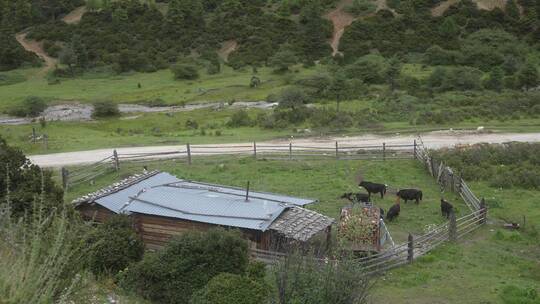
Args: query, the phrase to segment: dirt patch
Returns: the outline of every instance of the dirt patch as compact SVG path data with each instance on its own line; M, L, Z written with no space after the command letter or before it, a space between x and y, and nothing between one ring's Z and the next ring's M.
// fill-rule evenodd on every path
M332 55L334 56L339 53L339 44L340 40L343 35L345 28L351 24L356 18L345 10L346 7L352 4L353 0L344 0L339 3L335 9L327 13L324 17L329 20L333 23L334 29L332 37L330 43L333 51Z
M506 0L472 0L477 5L478 9L487 10L492 10L496 8L504 9L506 5ZM460 2L462 0L447 0L432 8L431 11L432 16L436 17L441 16L445 13L444 12L452 6Z
M227 62L230 54L231 53L237 49L238 45L237 41L235 40L228 40L223 42L221 48L217 52L219 57L225 62Z
M45 67L41 70L40 75L46 74L46 72L53 68L57 63L57 59L51 57L43 50L43 46L42 42L39 42L34 40L30 40L26 38L28 33L26 32L22 32L17 34L16 34L15 38L24 49L30 52L34 53L44 61Z
M79 23L82 18L82 17L86 12L87 10L85 6L83 6L78 8L77 8L62 18L62 22L63 21L68 24L74 24Z

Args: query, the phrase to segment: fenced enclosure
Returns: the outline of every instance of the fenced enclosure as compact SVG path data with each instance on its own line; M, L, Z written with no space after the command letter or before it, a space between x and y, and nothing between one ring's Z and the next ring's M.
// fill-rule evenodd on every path
M387 250L360 258L355 260L362 265L367 275L378 274L392 268L411 263L416 259L426 254L444 242L455 241L463 238L486 223L487 211L485 203L475 195L465 181L451 168L447 166L441 161L433 159L420 138L408 145L393 145L389 144L357 146L336 142L332 145L298 145L291 143L287 145L259 145L255 143L248 145L227 145L219 146L186 144L183 148L176 151L166 151L150 153L119 154L115 149L110 156L98 162L72 170L62 169L62 181L66 190L75 185L88 182L103 174L120 170L123 163L144 163L157 160L173 160L193 164L199 157L212 156L231 156L238 155L243 157L250 156L256 159L262 159L290 161L295 160L320 160L334 159L339 161L356 160L382 161L396 159L416 159L439 184L441 193L452 192L461 197L470 210L469 214L456 218L455 214L451 213L447 222L429 229L426 233L419 235L409 235L408 241L394 245ZM252 249L251 257L266 263L272 263L285 257L285 253Z
M89 182L101 175L120 169L121 164L125 162L133 163L157 160L171 160L184 161L191 165L198 157L226 155L252 156L257 159L280 160L316 160L327 159L350 160L367 160L382 161L396 159L412 159L416 157L418 148L416 140L410 144L390 144L357 146L336 142L331 145L298 145L291 143L284 145L261 145L254 142L249 145L224 145L220 146L187 144L178 150L173 150L149 153L118 153L115 149L110 156L98 162L79 167L73 170L62 168L62 183L65 189L82 183Z

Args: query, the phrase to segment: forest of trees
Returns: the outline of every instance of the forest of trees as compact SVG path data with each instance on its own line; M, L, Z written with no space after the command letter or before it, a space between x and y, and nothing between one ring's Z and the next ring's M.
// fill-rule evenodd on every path
M345 56L332 58L329 42L333 30L331 22L322 16L335 4L335 0L193 0L146 1L136 0L98 0L86 1L88 10L79 24L68 25L59 18L84 1L0 0L0 69L7 70L19 67L25 63L36 63L37 57L23 50L14 39L15 33L31 26L28 38L44 41L44 49L50 56L58 58L66 67L55 71L56 76L74 76L96 66L110 66L117 73L131 71L150 72L170 68L177 72L192 68L194 56L207 63L209 73L219 73L221 63L216 53L223 41L235 40L239 47L229 55L228 64L236 69L246 66L273 66L277 71L286 72L290 66L299 63L309 66L317 62L333 62L343 66L348 78L358 78L366 84L386 83L384 75L367 75L371 69L380 69L382 63L394 58L394 63L412 62L435 66L467 66L468 69L440 69L430 78L430 86L436 91L477 88L480 84L485 88L498 91L502 88L517 89L534 87L538 81L537 62L531 62L531 58L537 58L540 38L539 14L540 3L530 0L509 0L505 9L481 10L470 0L463 1L449 9L441 17L432 17L431 10L440 0L388 1L390 8L358 19L346 28L339 49ZM466 79L477 84L444 85L441 80L452 76L453 71L466 72ZM481 73L489 73L489 78L480 80ZM392 90L397 87L397 78L392 83Z

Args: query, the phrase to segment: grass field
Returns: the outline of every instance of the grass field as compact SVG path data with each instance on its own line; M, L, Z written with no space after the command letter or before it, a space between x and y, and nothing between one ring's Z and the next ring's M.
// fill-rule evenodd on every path
M320 67L315 67L307 69L299 66L292 68L292 73L281 75L272 73L272 68L259 68L256 76L261 79L262 85L257 88L249 88L252 71L248 69L236 71L229 67L223 65L221 73L214 75L208 75L202 70L200 79L178 81L173 79L173 73L169 70L163 70L153 73L134 73L115 75L108 71L89 72L80 77L73 79L62 79L59 84L50 85L45 78L32 76L39 70L35 69L19 70L2 73L7 85L0 85L0 95L2 99L0 106L0 112L7 110L16 105L28 96L38 96L49 100L51 104L71 103L75 102L86 103L98 100L110 101L120 103L143 103L160 98L168 104L180 104L184 102L227 101L232 99L239 100L264 100L269 94L278 92L294 80L317 72ZM21 81L21 77L25 77L27 81ZM142 88L137 88L140 83Z
M359 171L366 180L376 181L388 184L391 189L402 188L421 188L424 193L424 200L418 206L411 203L402 205L402 213L397 220L388 224L395 242L405 241L409 233L422 234L427 224L441 224L444 220L440 214L439 200L440 194L437 185L429 175L425 174L423 167L414 160L383 161L274 161L256 160L246 157L231 160L230 158L213 158L197 157L191 166L183 162L154 162L149 164L149 169L158 169L169 172L181 178L242 187L250 180L253 190L267 191L317 199L321 202L308 207L338 219L341 207L348 205L348 201L338 198L342 193L361 191L356 185L356 177ZM76 197L111 183L119 177L126 177L129 173L140 172L142 164L126 164L122 169L119 176L116 172L97 179L94 186L85 185L71 189L66 196L68 201ZM395 196L389 192L383 200L379 197L374 198L374 202L386 210L395 202ZM459 215L469 212L467 207L454 196L446 197L454 202Z
M516 291L526 293L532 290L540 291L540 238L538 234L540 219L538 204L540 200L540 191L508 190L495 189L482 182L469 183L474 192L486 198L490 207L488 224L458 243L444 245L410 265L392 270L378 278L373 291L372 303L475 303L534 303L539 303L515 296ZM191 166L183 162L149 162L149 169L162 169L183 178L244 187L248 179L255 190L270 191L320 199L311 208L327 215L337 218L340 210L347 202L337 198L342 192L358 191L355 185L355 177L359 171L366 179L388 183L391 188L406 187L420 187L424 192L424 201L418 206L412 204L402 205L402 212L398 220L387 224L396 242L404 241L409 233L422 234L426 224L442 223L438 201L440 197L438 185L415 160L379 161L258 161L245 157L231 159L198 157ZM95 185L81 185L70 190L65 197L68 201L141 170L142 164L124 165L120 173L112 173L97 179ZM517 232L502 229L502 218L521 223L523 214L527 216L525 229ZM454 196L445 196L457 206L458 216L468 212L467 207ZM394 202L394 196L390 194L383 199L376 198L375 203L386 209Z
M87 122L48 122L44 129L38 122L28 125L0 126L0 135L12 145L21 148L26 154L42 154L103 148L109 148L133 146L184 144L189 142L193 144L245 142L258 141L280 138L333 135L354 135L366 133L388 134L426 132L445 129L475 129L479 126L484 126L486 130L493 130L505 132L537 132L540 128L540 121L533 119L524 119L504 122L492 120L488 121L482 121L474 120L457 124L439 125L412 125L407 122L392 122L378 123L368 127L355 126L338 132L325 128L314 129L308 133L297 133L296 128L302 129L310 128L309 124L304 124L295 128L291 127L286 129L262 129L257 126L251 127L230 128L225 125L234 111L230 109L217 111L208 109L202 109L189 112L165 113L146 113L127 115L121 118L109 119ZM31 140L33 126L39 135L48 134L48 149L40 142L34 144ZM369 101L354 101L345 103L345 107L369 107ZM196 121L200 127L196 130L186 127L187 119ZM253 119L264 110L253 109L248 111Z

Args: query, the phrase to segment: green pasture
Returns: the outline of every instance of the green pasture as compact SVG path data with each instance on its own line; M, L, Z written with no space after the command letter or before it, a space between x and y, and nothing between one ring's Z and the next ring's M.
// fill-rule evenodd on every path
M162 170L186 179L243 187L250 181L252 189L280 193L302 197L318 199L318 203L309 206L309 208L338 219L342 207L350 203L338 197L345 192L366 191L356 186L356 177L359 173L367 180L388 184L391 189L384 198L374 197L374 203L386 210L395 203L396 198L392 189L403 188L418 188L424 191L424 199L419 205L402 203L401 215L397 220L387 224L396 243L406 241L408 233L423 234L427 224L442 224L445 219L441 216L439 204L440 195L438 186L419 163L414 160L370 161L338 161L334 160L296 161L255 160L250 157L231 158L227 157L214 158L202 157L195 157L192 166L182 161L148 162L148 168ZM66 199L70 201L80 195L90 192L128 175L142 170L142 164L124 164L119 173L111 173L97 179L94 185L80 185L69 190ZM459 216L468 212L467 207L453 195L445 197L454 202Z
M74 79L62 78L58 84L50 84L46 78L34 76L38 69L17 70L0 74L0 113L17 105L28 96L37 96L49 100L51 104L76 103L87 103L99 100L111 101L118 103L146 103L160 98L168 104L176 104L212 101L247 100L263 100L271 93L277 93L295 80L317 72L322 67L305 68L298 66L291 68L292 72L287 74L274 74L271 68L264 67L258 69L257 74L253 74L251 69L244 69L236 71L229 67L224 65L220 74L207 75L205 71L200 71L201 77L196 80L174 80L172 72L168 70L162 70L152 73L129 73L116 75L106 69L100 71L88 72ZM252 75L259 77L262 84L257 88L249 88Z
M178 145L188 143L196 144L246 142L295 137L339 135L355 135L369 133L387 134L387 135L445 130L475 129L479 126L484 126L486 130L506 132L537 132L540 128L540 121L533 119L524 119L501 122L496 120L484 121L476 120L466 121L458 124L436 125L412 125L407 122L386 122L363 126L358 125L339 131L322 128L313 129L306 123L299 126L282 129L263 129L257 126L229 128L226 124L235 110L229 109L222 110L200 109L195 111L170 113L139 113L127 114L119 118L104 119L86 122L48 122L44 128L37 122L26 125L9 125L0 126L0 135L12 145L21 148L26 154L39 154L105 148L157 145ZM41 142L31 143L32 128L36 128L37 135L48 134L48 148ZM360 108L370 107L370 102L361 100L342 103L345 108ZM188 120L196 121L199 129L191 129L185 125ZM265 110L253 109L248 111L253 119ZM330 103L323 106L334 106ZM308 132L301 131L309 128Z

